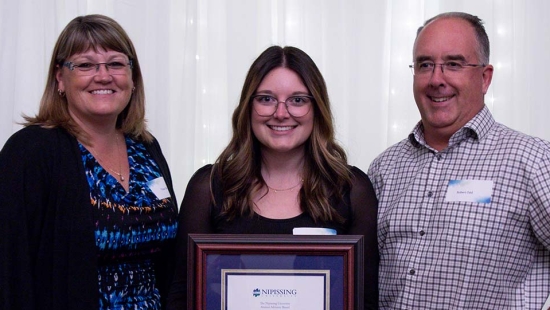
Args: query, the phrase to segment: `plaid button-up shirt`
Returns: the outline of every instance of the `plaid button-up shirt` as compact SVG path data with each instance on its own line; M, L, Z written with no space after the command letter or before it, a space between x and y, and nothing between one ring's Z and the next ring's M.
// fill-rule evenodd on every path
M439 152L425 144L421 122L416 126L408 138L387 149L372 163L368 172L379 200L378 237L381 258L379 284L381 309L541 309L550 292L550 143L512 130L494 120L486 106L474 118L452 136L446 149ZM450 187L460 181L468 183L462 193L470 194L485 191L485 199L466 198L462 200L450 194Z

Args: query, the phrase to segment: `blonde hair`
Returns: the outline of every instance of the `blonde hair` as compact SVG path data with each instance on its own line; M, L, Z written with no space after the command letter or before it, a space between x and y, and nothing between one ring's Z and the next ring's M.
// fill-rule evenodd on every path
M145 98L143 82L139 61L133 44L123 28L114 20L106 16L96 14L76 17L62 31L56 43L52 53L45 89L41 100L38 114L34 117L24 116L25 126L36 125L49 128L56 127L61 127L82 141L87 141L88 137L72 119L69 113L67 97L58 92L58 84L56 78L57 70L61 70L64 62L73 55L84 52L92 48L96 51L100 48L111 50L125 54L132 62L132 78L134 85L134 89L128 105L118 116L116 126L125 133L133 137L150 143L153 138L147 129L145 118Z

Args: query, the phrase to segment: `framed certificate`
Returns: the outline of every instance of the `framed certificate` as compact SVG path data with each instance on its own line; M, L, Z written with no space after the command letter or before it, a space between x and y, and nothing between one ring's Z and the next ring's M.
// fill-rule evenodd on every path
M189 234L188 253L188 309L257 310L263 309L354 310L363 308L363 237L354 235L241 235L216 234Z

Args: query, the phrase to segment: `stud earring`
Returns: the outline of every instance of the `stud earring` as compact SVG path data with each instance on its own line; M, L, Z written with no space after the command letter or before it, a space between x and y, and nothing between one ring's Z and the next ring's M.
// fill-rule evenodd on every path
M60 97L65 97L65 92L59 89L57 90Z

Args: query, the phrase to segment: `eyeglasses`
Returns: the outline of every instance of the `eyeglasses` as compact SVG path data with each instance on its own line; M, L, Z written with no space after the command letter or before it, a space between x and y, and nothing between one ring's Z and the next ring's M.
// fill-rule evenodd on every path
M129 72L125 69L128 67L133 70L133 63L130 59L127 64L119 61L115 61L103 63L94 63L86 62L78 64L71 62L67 62L63 63L63 65L79 75L85 76L94 75L99 71L100 65L104 65L106 69L110 75L123 75Z
M430 75L434 73L435 67L440 66L443 74L450 76L455 76L460 74L465 69L468 67L485 67L487 64L467 64L456 61L449 61L442 63L436 63L429 61L425 61L421 62L416 62L409 66L414 76L426 76Z
M304 95L294 96L289 97L284 101L280 101L276 98L270 95L264 95L261 94L252 96L253 105L254 109L258 115L265 117L274 115L277 110L279 103L284 103L289 114L294 117L302 117L306 115L309 111L311 107L311 102L315 99L311 96Z

